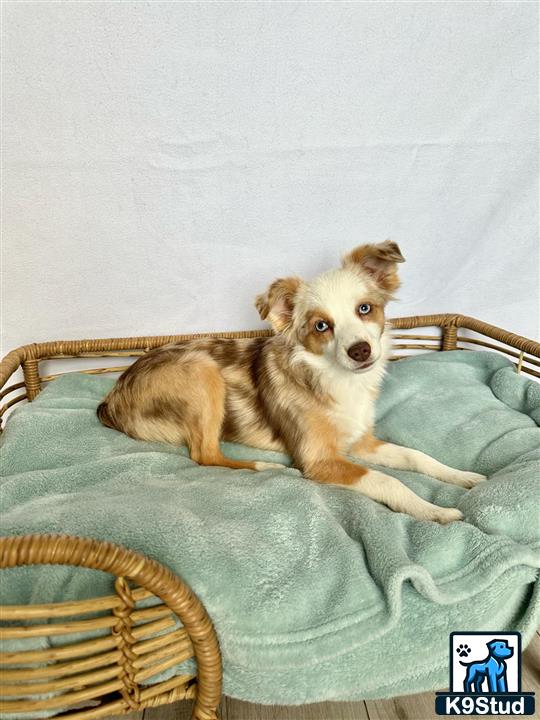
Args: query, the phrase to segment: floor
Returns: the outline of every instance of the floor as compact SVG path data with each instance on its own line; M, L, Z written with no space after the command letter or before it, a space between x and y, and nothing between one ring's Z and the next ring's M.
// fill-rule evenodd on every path
M388 700L375 700L356 702L322 703L300 706L267 706L248 703L224 697L219 712L220 720L434 720L440 717L434 713L434 692L401 697ZM523 655L522 672L522 689L536 692L537 704L540 704L540 634L536 634L533 640ZM192 702L183 701L177 703L123 716L123 720L190 720ZM533 718L540 718L539 708Z

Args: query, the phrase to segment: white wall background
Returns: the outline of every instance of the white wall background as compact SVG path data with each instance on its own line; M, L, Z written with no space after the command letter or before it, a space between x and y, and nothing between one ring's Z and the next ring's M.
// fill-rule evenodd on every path
M5 2L3 8L4 181L3 186L4 350L35 340L249 328L260 326L252 298L276 276L297 273L309 276L332 265L343 251L361 242L395 238L406 257L400 303L390 307L391 316L459 310L532 337L538 336L537 55L537 4L527 2L219 3L127 2Z

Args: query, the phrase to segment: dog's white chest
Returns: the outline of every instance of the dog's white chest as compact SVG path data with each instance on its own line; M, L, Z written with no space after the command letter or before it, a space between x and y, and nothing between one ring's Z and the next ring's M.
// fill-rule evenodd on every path
M330 390L335 401L330 410L330 417L342 437L344 444L349 445L356 441L373 427L374 415L374 404L376 393L376 388L362 382L362 378L354 377L334 382Z

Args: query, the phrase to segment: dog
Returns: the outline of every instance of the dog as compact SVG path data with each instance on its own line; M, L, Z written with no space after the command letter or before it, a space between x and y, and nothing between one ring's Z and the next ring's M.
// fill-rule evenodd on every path
M375 403L383 378L390 348L389 326L385 322L384 308L399 286L397 264L405 261L396 242L389 241L359 246L343 257L341 267L326 272L308 282L294 276L276 280L255 300L259 315L273 327L274 335L252 339L201 338L174 343L148 352L124 372L97 411L101 423L137 439L188 445L191 458L199 464L263 470L276 464L232 460L221 453L220 440L247 444L258 448L288 453L304 476L316 482L344 486L417 519L447 523L463 519L459 509L439 507L422 499L395 478L352 461L347 456L388 467L419 472L469 489L486 478L480 474L453 469L421 452L377 439L373 433Z
M489 651L488 657L482 661L475 661L468 663L461 661L459 663L467 668L466 675L464 682L464 692L469 693L481 693L483 683L487 678L488 688L488 692L493 693L508 692L506 676L507 670L505 660L513 656L513 648L509 647L506 640L495 639L486 644Z

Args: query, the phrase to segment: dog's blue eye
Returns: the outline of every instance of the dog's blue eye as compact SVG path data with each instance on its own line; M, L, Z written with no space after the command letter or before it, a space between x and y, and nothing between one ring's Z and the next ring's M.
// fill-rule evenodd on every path
M359 306L358 310L359 314L363 315L367 314L371 311L371 307L368 303L364 303Z
M315 323L315 329L319 332L324 332L329 329L329 325L324 321L320 320Z

